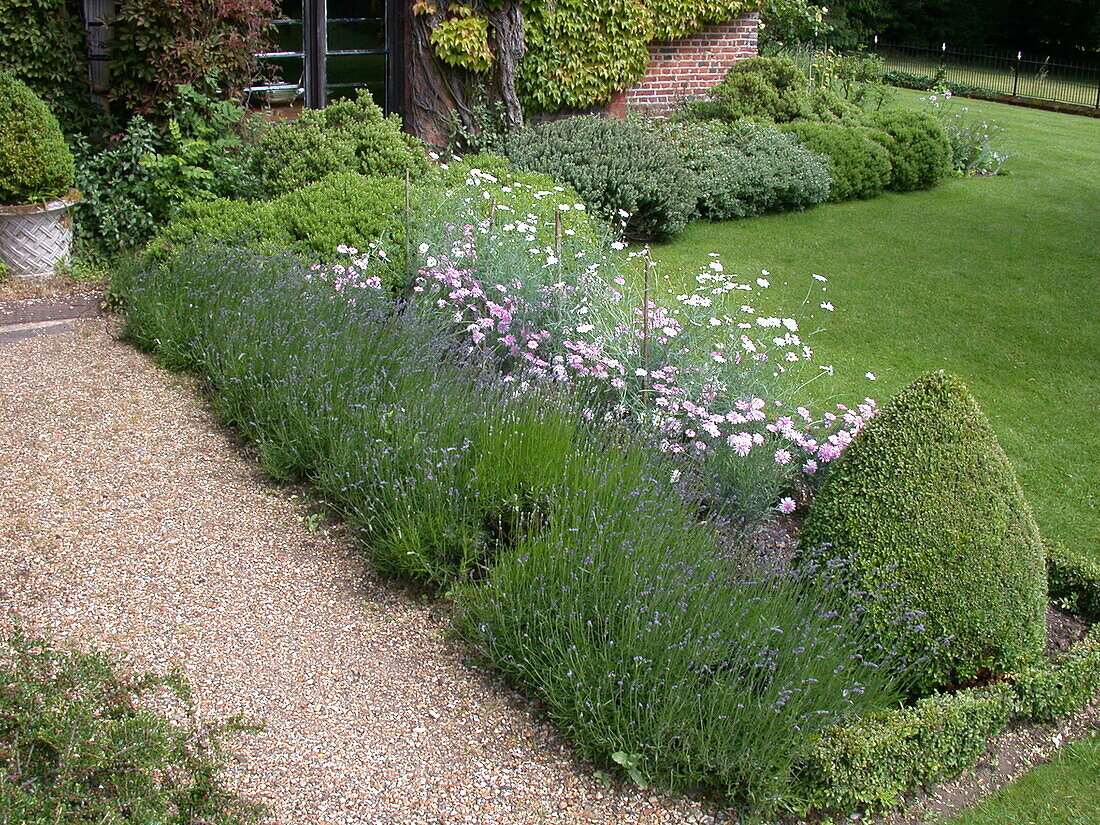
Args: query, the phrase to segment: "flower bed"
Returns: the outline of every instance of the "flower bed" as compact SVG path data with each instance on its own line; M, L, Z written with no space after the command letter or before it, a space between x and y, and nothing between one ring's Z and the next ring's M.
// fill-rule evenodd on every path
M825 279L809 279L810 297L799 314L769 306L769 274L736 277L715 258L704 263L692 292L668 292L644 252L598 241L604 229L564 187L540 187L471 165L456 165L444 190L434 190L408 219L407 291L392 292L396 254L344 248L336 264L310 264L293 256L216 244L186 249L123 274L117 285L128 305L127 335L171 364L207 374L219 412L257 444L264 467L277 478L308 479L349 522L379 569L427 584L456 598L463 634L489 662L538 699L584 752L602 765L618 764L639 783L706 787L759 808L887 803L905 788L965 765L1009 718L1061 713L1094 691L1095 638L1052 665L1029 667L984 689L925 697L900 711L891 711L913 683L911 663L881 645L864 618L883 594L857 580L852 561L804 551L796 568L755 556L744 535L770 513L790 511L806 500L875 414L874 402L817 414L801 404L800 389L830 371L814 364L807 310L830 311ZM1091 591L1071 589L1082 568L1059 562L1065 597L1085 605ZM920 634L921 617L902 603L889 623Z

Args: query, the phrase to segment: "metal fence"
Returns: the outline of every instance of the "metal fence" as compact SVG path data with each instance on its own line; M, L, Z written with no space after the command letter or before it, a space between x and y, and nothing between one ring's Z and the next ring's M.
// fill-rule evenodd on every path
M999 53L951 46L945 43L938 49L926 48L879 42L877 36L868 48L884 59L888 70L906 72L924 77L935 78L952 85L965 86L996 94L1100 109L1100 66L1058 61L1021 52Z

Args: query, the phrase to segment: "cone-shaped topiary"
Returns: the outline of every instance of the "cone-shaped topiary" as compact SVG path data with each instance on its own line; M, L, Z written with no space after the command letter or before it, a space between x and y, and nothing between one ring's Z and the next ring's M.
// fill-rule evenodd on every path
M921 691L1006 671L1041 655L1044 646L1046 589L1044 554L1038 530L1010 463L972 395L960 380L941 371L923 376L892 399L845 450L811 504L800 539L805 548L831 543L835 554L854 557L855 568L869 589L885 594L868 616L884 646L903 653L913 665L914 690ZM924 612L922 633L890 622L900 605Z
M57 119L42 100L24 83L8 72L0 72L0 204L15 205L27 204L64 197L72 186L74 179L74 160L61 132Z

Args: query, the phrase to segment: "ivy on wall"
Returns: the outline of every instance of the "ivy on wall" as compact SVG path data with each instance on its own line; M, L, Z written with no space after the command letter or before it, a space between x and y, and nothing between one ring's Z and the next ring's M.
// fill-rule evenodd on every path
M0 69L11 71L30 86L51 108L68 132L83 128L94 115L90 95L84 31L80 23L79 6L69 7L65 0L0 0Z
M712 24L725 22L760 6L759 0L565 0L522 0L525 51L516 74L516 86L525 108L542 111L581 109L607 102L615 92L627 88L643 76L648 64L648 44L653 41L679 39ZM452 3L441 0L415 0L413 13L438 15L430 40L439 59L448 66L487 73L493 66L493 42L488 26L478 23L500 6L503 0L486 0Z

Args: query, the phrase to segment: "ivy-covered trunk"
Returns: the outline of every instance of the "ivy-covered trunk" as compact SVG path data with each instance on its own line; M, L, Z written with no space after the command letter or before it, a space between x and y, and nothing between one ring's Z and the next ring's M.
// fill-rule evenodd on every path
M409 101L406 123L409 131L433 145L446 145L454 134L477 135L483 127L483 112L501 108L509 128L523 124L523 111L516 89L516 73L519 61L525 52L524 19L520 0L481 4L455 3L452 10L450 0L417 0L412 4L413 16L408 65ZM456 54L468 55L468 59L454 60Z

